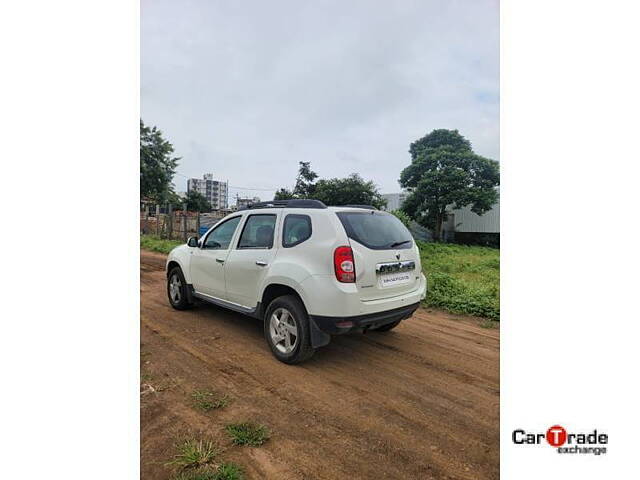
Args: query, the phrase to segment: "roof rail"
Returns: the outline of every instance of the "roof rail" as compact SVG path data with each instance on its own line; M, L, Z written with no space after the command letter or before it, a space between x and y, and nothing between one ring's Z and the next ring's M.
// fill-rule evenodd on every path
M343 205L343 207L357 208L373 210L378 210L377 208L371 205L355 204L349 204L347 205Z
M275 200L255 203L239 210L251 209L272 208L299 208L322 209L326 209L327 207L324 203L318 200L308 199L292 199L288 200Z

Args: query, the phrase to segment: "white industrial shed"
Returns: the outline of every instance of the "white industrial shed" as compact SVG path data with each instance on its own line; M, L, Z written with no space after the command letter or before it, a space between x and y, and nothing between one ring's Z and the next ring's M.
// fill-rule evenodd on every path
M500 233L500 206L498 202L492 209L482 215L478 215L472 211L469 206L454 210L450 212L453 216L453 225L455 232L474 233Z
M447 208L447 218L443 221L442 240L449 242L495 246L499 246L500 228L500 207L499 202L481 216L474 213L469 206L458 209ZM389 211L399 209L408 195L407 191L398 193L382 194L387 201L387 205L385 209ZM412 232L416 238L431 239L431 233L415 224L412 228Z
M472 212L469 206L458 209L451 209L448 213L447 219L443 224L443 239L446 241L465 244L477 244L498 247L500 242L500 206L498 202L488 211L481 215Z

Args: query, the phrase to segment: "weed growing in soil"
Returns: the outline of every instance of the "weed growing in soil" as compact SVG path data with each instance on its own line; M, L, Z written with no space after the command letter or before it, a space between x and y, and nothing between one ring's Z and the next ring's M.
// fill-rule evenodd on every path
M500 323L495 321L489 320L484 320L480 325L480 327L490 329L494 328L498 328L499 324Z
M225 395L220 396L213 392L205 390L197 390L192 393L193 405L197 408L205 412L215 409L223 408L229 404L229 398Z
M178 454L175 455L174 459L167 464L172 465L176 465L185 468L196 468L207 465L212 464L220 451L212 441L208 441L189 439L177 445Z
M174 480L243 480L244 476L240 467L233 463L230 462L226 463L221 463L215 470L207 467L193 470L182 471L171 479Z
M226 463L222 463L218 468L216 475L215 480L242 480L243 476L241 468L237 465L233 463L230 462Z
M227 425L225 429L232 439L234 445L239 445L260 446L268 440L269 436L269 431L265 426L256 424L249 422L242 423L232 424Z
M212 470L206 469L199 469L195 470L190 470L181 472L175 476L171 477L171 480L216 480L216 472Z

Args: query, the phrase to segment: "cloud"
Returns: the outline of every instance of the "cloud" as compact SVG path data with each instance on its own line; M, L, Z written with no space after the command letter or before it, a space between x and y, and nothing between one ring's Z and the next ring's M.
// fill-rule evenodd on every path
M269 188L293 184L298 161L310 161L321 177L345 176L354 171L376 182L383 192L399 191L399 172L409 163L408 144L435 128L456 128L471 141L477 153L499 160L499 13L496 1L325 1L305 2L283 1L171 1L143 0L141 7L141 88L143 121L160 128L182 158L178 172L189 177L209 172L237 187ZM272 198L273 191L255 191L231 189L231 193L258 195L265 199ZM186 190L186 178L177 176L177 189Z

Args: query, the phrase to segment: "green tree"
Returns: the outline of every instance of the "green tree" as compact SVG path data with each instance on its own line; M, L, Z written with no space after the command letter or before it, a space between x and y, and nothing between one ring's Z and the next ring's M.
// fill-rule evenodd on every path
M293 195L297 198L313 198L315 189L314 181L316 180L318 176L311 168L310 162L299 162L299 170L295 186L293 190Z
M386 201L378 191L373 181L364 181L360 175L354 173L345 178L320 179L315 185L314 198L323 202L327 205L332 205L337 206L351 204L360 204L371 205L377 208L380 208L386 205Z
M285 188L282 188L277 191L276 192L274 196L274 200L285 200L292 199L296 198L292 191L289 190Z
M473 153L470 142L455 130L438 129L412 143L409 150L412 158L411 164L402 171L399 184L410 192L401 209L425 227L432 229L435 239L440 239L442 224L447 206L458 208L470 205L473 212L480 215L491 209L498 199L499 171L499 163Z
M172 190L170 190L167 195L164 203L172 205L172 210L184 209L185 205L185 200L177 194Z
M192 190L188 192L186 199L186 207L188 211L208 212L211 210L211 206L207 200L202 194L195 190Z
M174 150L172 144L163 138L162 132L155 127L151 128L147 127L141 119L140 122L140 196L149 198L159 203L167 203L171 192L173 192L172 181L178 162L181 158L172 156Z
M388 213L390 213L397 217L407 228L409 228L411 220L411 219L404 211L400 210L393 210Z
M275 193L274 200L280 200L302 198L317 199L328 205L365 204L380 208L386 204L386 200L381 195L372 181L365 181L356 173L344 178L321 179L314 183L318 176L311 168L310 162L299 162L299 169L294 189L281 188Z
M282 188L277 191L274 196L274 200L283 200L299 198L313 198L315 187L314 181L319 176L315 172L311 170L311 166L310 162L299 162L299 168L294 189L290 190L286 188Z
M459 134L458 130L436 129L427 135L411 143L409 151L413 161L428 148L436 148L447 145L457 150L471 150L471 143L465 138Z

